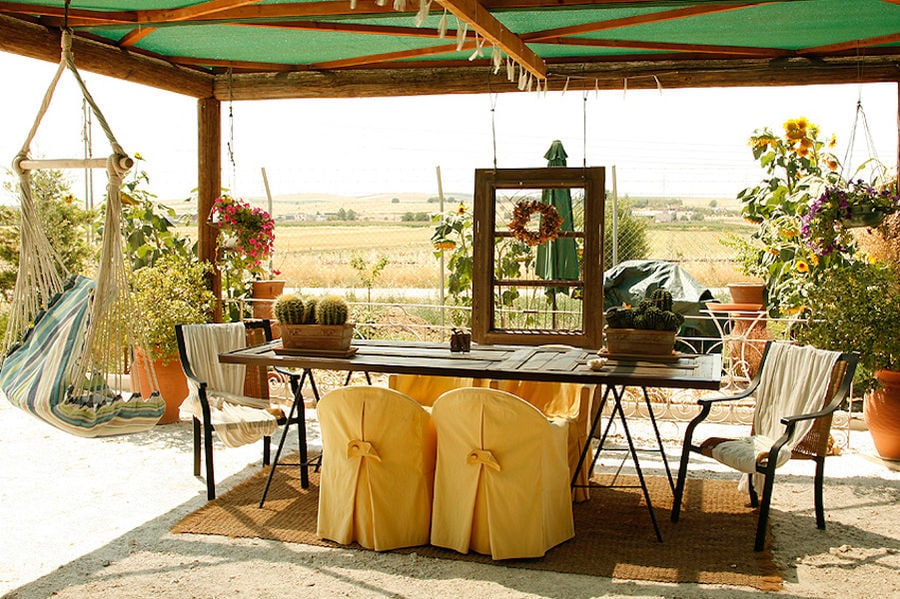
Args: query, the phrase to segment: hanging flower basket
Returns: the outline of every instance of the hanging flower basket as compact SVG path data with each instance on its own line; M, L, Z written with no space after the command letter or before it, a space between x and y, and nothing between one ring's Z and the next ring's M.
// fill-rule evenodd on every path
M880 212L861 207L851 207L848 216L843 219L843 226L847 228L876 227L880 225L884 220L886 216L885 212Z

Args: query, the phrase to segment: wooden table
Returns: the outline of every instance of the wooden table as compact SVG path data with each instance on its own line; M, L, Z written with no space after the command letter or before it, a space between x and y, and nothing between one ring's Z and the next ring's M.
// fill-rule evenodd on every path
M527 380L596 385L606 386L601 404L592 423L591 435L583 449L578 469L582 467L593 437L599 426L604 405L611 395L614 403L611 422L617 415L621 423L657 536L661 540L659 528L622 407L624 388L629 386L718 390L721 379L721 358L718 354L706 355L682 355L666 363L633 359L610 359L601 370L592 370L587 363L598 355L594 350L554 346L474 345L469 353L450 353L448 344L388 341L354 341L356 352L353 356L303 355L288 355L275 352L282 342L278 340L264 345L232 351L219 356L220 362L250 365L261 365L308 371L315 369L498 379ZM307 450L304 431L300 435L301 485L308 487ZM303 422L302 386L297 387L289 421L296 409L299 422ZM650 417L667 472L671 478L653 412L649 409ZM591 468L602 448L609 429L609 424L600 439L600 446L592 461ZM286 429L276 454L276 464L287 433ZM650 408L649 398L645 392L645 400Z

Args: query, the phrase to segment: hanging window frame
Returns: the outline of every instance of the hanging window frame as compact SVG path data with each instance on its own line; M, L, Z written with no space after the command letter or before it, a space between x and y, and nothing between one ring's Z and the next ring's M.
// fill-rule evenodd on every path
M605 167L569 168L563 166L532 169L475 169L472 335L476 343L536 345L558 343L587 348L599 349L602 345L603 309L603 245L605 186ZM581 307L581 329L575 330L501 328L495 324L495 287L507 284L529 287L546 286L548 281L522 281L508 282L495 279L495 248L497 240L511 236L509 229L497 228L496 202L498 190L525 190L530 189L584 189L584 230L573 234L583 236L583 257L581 279L571 282L583 288Z

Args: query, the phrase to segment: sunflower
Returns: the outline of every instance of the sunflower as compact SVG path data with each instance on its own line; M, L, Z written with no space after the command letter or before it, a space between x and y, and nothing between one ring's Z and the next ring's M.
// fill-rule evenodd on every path
M830 171L837 171L838 167L839 166L837 161L832 159L827 161L827 167L828 167Z
M804 259L800 259L795 262L795 267L797 271L803 274L809 272L809 265Z
M460 203L457 210L457 214L459 215L463 215L466 213L466 209L464 203Z
M434 249L442 251L447 251L455 249L456 245L455 241L449 240L445 240L434 243Z

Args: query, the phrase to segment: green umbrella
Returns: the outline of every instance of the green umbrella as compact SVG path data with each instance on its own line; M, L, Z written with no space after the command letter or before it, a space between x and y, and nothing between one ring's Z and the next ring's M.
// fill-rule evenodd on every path
M580 271L575 237L560 237L540 245L537 249L535 269L537 276L546 280L579 280ZM542 193L542 201L554 206L562 219L560 232L574 232L571 196L569 189L544 189ZM545 155L549 167L565 167L567 155L560 140L554 140ZM545 292L555 300L556 293L569 293L570 287L547 287Z

